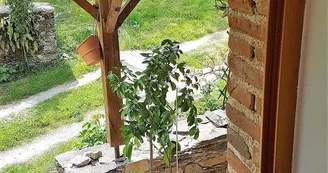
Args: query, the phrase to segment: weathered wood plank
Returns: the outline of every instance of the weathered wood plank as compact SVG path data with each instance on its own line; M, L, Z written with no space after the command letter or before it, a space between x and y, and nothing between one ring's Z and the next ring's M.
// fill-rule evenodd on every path
M116 27L118 28L122 25L125 20L130 14L140 1L141 0L129 0L129 1L125 3L124 7L121 9L117 22Z
M99 21L99 16L97 16L98 11L99 10L88 2L89 1L83 0L75 0L73 1L88 13L95 19Z

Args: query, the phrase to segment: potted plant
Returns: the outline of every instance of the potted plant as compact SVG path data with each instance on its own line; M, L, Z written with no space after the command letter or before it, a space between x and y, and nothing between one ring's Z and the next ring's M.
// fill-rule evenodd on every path
M80 44L77 48L77 52L80 54L87 65L93 65L99 62L102 58L102 54L99 40L98 36L93 34L94 35L91 35Z
M192 75L190 70L186 68L186 64L177 61L182 52L176 42L169 40L164 40L161 45L150 53L146 53L140 54L146 58L143 63L147 65L146 69L140 72L133 72L123 65L116 70L121 70L122 77L117 76L114 72L109 72L108 77L110 81L109 83L111 88L124 102L121 112L122 119L125 121L125 125L121 128L123 138L125 142L125 146L123 152L128 159L131 159L132 149L141 145L145 139L149 141L150 145L150 172L152 172L153 154L153 148L156 148L163 156L164 161L172 170L170 165L172 158L180 147L177 141L171 141L169 137L175 118L176 110L187 115L186 120L190 126L189 135L198 138L199 134L198 124L202 121L197 116L197 109L194 104L193 91L200 86L197 84L198 78ZM178 84L182 87L178 91L174 103L167 102L167 98L169 90L176 90ZM153 146L155 141L159 146Z

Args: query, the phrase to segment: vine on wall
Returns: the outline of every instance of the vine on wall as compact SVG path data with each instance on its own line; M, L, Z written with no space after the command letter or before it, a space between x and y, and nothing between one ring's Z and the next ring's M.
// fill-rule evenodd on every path
M0 50L7 54L20 54L25 58L21 61L25 64L25 67L29 70L29 59L35 57L35 54L44 43L41 37L38 24L41 17L38 15L33 13L33 5L31 0L7 0L6 4L9 5L10 10L9 16L4 18L0 19Z

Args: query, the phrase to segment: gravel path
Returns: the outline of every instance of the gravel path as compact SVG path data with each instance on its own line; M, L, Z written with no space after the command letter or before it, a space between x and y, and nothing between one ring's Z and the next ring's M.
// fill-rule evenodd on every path
M53 97L61 93L69 91L77 88L92 82L96 80L101 77L101 72L99 68L98 70L92 72L85 75L80 79L74 81L68 84L60 85L48 90L29 97L20 101L11 104L5 105L0 105L0 119L5 118L11 115L15 115L19 113L28 108L30 108L43 101ZM181 44L181 48L184 52L188 52L196 49L202 46L210 44L214 42L222 42L227 39L228 36L227 31L223 31L215 33L203 37L197 40L193 41L186 42ZM132 69L137 71L141 70L146 67L142 63L143 57L139 54L142 52L146 52L148 51L137 50L135 51L121 51L121 57L122 63Z
M85 121L68 125L52 131L50 132L46 135L39 138L32 142L26 144L22 146L15 148L2 152L0 152L0 170L6 166L6 165L24 162L27 161L33 157L39 155L55 146L57 144L62 142L66 142L78 136L80 131L82 130L82 126L86 120L87 121L93 115L103 113L105 112L101 109L102 110L96 110L89 113L88 113L87 117Z

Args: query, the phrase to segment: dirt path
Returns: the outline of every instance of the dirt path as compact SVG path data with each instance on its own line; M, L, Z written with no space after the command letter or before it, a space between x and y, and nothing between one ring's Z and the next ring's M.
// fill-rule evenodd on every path
M85 121L68 125L52 131L46 135L39 138L32 142L26 144L22 146L15 148L2 152L0 152L0 170L6 166L6 165L24 162L27 161L33 157L39 155L55 146L57 144L62 142L66 142L78 136L80 131L82 130L82 126L84 123L86 121L93 115L101 113L104 113L103 109L99 109L88 113L87 117Z
M84 78L79 79L67 84L57 86L53 88L48 90L29 97L20 101L11 104L5 105L0 105L0 119L5 118L11 115L15 115L19 113L28 108L31 108L39 103L43 101L51 98L61 93L69 91L77 88L97 80L97 79L101 77L101 73L100 69L95 71L87 74L82 77ZM181 44L181 48L184 52L188 52L196 49L202 46L210 44L214 42L222 42L226 40L228 36L227 31L222 31L220 32L214 33L203 37L197 40L186 42ZM121 51L121 57L122 63L132 69L137 71L142 70L146 66L142 63L143 57L139 54L142 52L148 52L146 51L139 50L134 51Z

